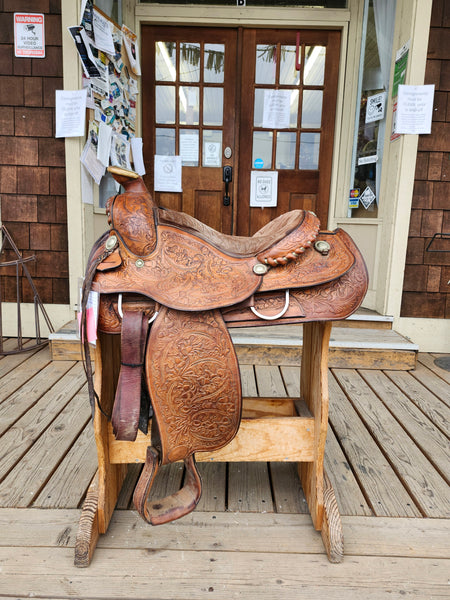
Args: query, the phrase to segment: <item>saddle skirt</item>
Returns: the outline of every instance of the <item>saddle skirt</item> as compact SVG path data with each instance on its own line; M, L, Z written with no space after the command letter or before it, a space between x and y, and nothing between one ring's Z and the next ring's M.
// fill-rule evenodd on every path
M117 439L134 441L139 427L146 433L150 417L152 429L146 462L134 494L134 504L145 520L153 524L165 523L194 509L201 495L201 480L195 464L195 452L215 450L229 443L237 433L240 421L242 398L238 363L228 329L232 327L346 318L359 307L367 289L367 272L361 255L348 234L341 230L319 232L319 221L313 213L301 210L291 211L275 219L251 237L228 236L214 230L185 213L157 208L141 178L134 173L117 168L109 169L126 191L109 200L107 206L110 229L94 245L89 258L83 295L85 304L89 289L100 292L99 331L121 335L121 363L111 421ZM186 470L185 484L179 492L157 502L147 501L159 465L184 459ZM91 381L89 387L93 407L95 392ZM89 352L85 351L85 361L89 364ZM92 368L87 364L88 380Z

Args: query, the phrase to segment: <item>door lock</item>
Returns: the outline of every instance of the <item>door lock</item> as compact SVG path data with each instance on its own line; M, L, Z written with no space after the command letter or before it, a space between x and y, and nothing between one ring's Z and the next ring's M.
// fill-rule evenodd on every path
M223 198L223 205L228 207L231 203L231 199L229 195L229 185L232 181L232 167L229 165L223 167L223 181L225 184L225 194Z

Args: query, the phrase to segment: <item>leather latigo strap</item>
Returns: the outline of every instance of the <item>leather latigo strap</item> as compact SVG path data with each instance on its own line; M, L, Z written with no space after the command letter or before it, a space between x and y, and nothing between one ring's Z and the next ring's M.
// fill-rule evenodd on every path
M195 459L192 454L184 460L186 471L185 481L183 487L175 493L162 499L148 502L148 498L159 467L159 453L152 447L148 447L145 465L134 491L133 500L136 509L145 521L153 525L163 524L184 516L194 510L201 497L202 485L201 478L196 466Z
M136 439L139 423L141 395L141 385L148 328L148 318L144 312L125 311L122 320L121 353L121 365L111 420L115 437L119 440L132 441Z

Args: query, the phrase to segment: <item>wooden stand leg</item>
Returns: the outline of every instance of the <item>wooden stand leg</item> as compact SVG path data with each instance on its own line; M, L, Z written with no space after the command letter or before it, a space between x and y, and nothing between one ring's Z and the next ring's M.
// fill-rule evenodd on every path
M324 471L323 465L328 424L328 351L331 328L331 323L324 322L304 323L303 330L303 345L300 387L302 396L313 416L315 425L314 456L313 462L299 463L299 472L304 492L315 528L321 531L328 557L331 562L341 562L343 558L343 538L341 521L332 485Z
M74 565L81 568L89 566L93 554L100 535L98 524L98 473L94 479L89 488L83 505L82 512L79 522L79 526L75 544L75 552Z
M74 564L78 567L88 567L100 535L106 533L124 480L127 472L127 464L111 464L109 457L108 421L105 415L96 407L94 422L94 432L97 449L98 465L98 472L88 491L81 514L76 542ZM95 354L95 388L104 411L111 413L120 362L120 336L100 335L97 344Z
M342 524L336 499L332 485L326 473L324 471L324 515L321 533L325 548L327 552L328 558L332 563L341 563L344 557L344 544Z

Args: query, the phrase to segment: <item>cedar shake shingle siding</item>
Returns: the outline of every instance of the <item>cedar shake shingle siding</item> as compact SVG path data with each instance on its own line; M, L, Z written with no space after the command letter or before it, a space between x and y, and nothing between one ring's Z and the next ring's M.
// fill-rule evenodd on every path
M425 80L426 84L435 84L435 97L433 109L433 121L431 135L420 135L417 159L405 272L402 301L401 317L409 317L450 318L450 239L434 242L430 249L448 250L449 252L430 252L425 249L435 234L450 234L450 3L443 0L434 0L429 41Z
M60 0L0 0L0 201L2 222L7 228L23 256L36 255L36 262L26 263L43 302L65 304L69 303L67 235L67 221L65 179L65 156L64 139L54 139L55 117L54 113L55 89L63 89L61 11ZM13 12L45 13L46 58L42 59L14 58ZM1 272L2 278L2 301L16 302L14 268L3 268ZM32 302L31 292L25 278L22 282L22 298L24 302ZM8 249L1 260L14 259L14 254Z

